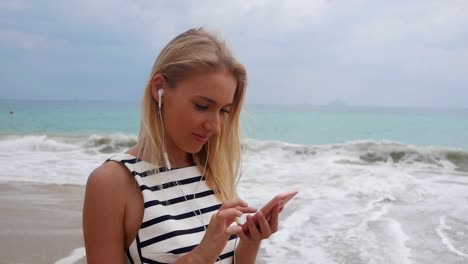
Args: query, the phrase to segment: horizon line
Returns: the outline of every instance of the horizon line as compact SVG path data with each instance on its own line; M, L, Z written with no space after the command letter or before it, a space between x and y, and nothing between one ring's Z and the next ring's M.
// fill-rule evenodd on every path
M413 109L436 110L468 110L468 106L466 107L454 106L456 107L442 106L412 105L381 105L359 104L350 104L339 100L344 103L339 105L334 105L335 100L325 104L306 103L308 102L296 103L276 103L266 102L244 103L244 106L302 106L321 107L333 109L360 108L358 107L367 108L382 108ZM72 102L76 103L80 102L99 103L133 103L138 104L142 103L138 100L112 99L29 99L7 98L0 98L0 102L4 101L29 102Z

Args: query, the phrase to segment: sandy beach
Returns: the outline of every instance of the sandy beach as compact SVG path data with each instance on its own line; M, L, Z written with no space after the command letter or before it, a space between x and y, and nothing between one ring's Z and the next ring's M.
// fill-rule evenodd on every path
M1 214L0 221L0 264L25 263L46 264L53 263L62 264L72 262L63 259L71 254L74 249L83 248L81 221L81 213L84 194L84 186L70 185L56 185L19 182L0 183L0 210ZM86 263L84 257L74 263ZM83 256L84 252L75 254Z

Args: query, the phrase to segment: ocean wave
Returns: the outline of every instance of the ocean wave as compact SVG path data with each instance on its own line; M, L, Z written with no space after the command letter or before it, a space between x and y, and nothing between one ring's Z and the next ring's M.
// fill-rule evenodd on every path
M83 145L87 147L97 148L99 152L104 153L113 153L125 150L137 144L137 136L133 135L116 134L104 135L99 135L95 134L97 135L92 135L88 137L85 141Z
M334 158L334 163L360 165L384 163L389 163L402 165L425 164L441 168L450 168L463 173L468 172L468 150L428 146L418 146L388 141L376 141L370 140L352 141L339 144L319 145L308 145L294 144L285 142L250 139L243 139L242 144L243 154L249 156L259 154L279 157L283 160L288 161L300 160L306 158L313 158L319 155L326 155ZM0 140L0 147L4 153L21 151L26 152L54 152L82 150L106 154L122 152L138 143L137 135L115 134L95 134L86 136L37 135L1 135Z
M364 162L370 163L389 162L396 164L404 164L409 165L419 163L433 165L439 167L446 167L446 163L447 161L457 167L453 169L463 172L468 172L468 152L464 150L435 147L425 147L401 144L401 143L381 141L370 141L366 142L356 142L343 145L342 148L347 150L354 151L355 155L359 155L359 159Z
M25 152L49 152L68 151L75 150L79 148L77 145L68 143L64 141L58 140L50 137L46 135L28 135L30 136L16 137L8 137L7 139L3 138L0 142L0 149L2 149L2 152L16 152L20 151Z
M453 165L455 170L462 172L468 172L468 151L460 149L426 146L418 146L388 141L378 141L368 140L352 141L339 144L321 145L307 145L293 144L277 141L264 141L249 139L243 141L242 147L243 153L272 153L280 151L289 159L293 160L299 156L314 156L325 153L341 157L336 163L345 163L361 165L380 163L388 163L409 165L414 164L427 164L442 168L446 167L448 163Z
M320 147L312 145L307 145L295 144L279 141L260 140L252 139L244 139L242 142L242 150L244 153L255 152L282 151L289 152L287 153L298 155L315 155L320 148Z
M101 135L96 134L88 136L72 136L50 135L26 135L22 136L18 135L2 135L0 138L0 147L3 152L15 152L19 151L40 152L58 152L80 150L87 150L91 149L101 153L114 153L124 151L137 143L137 136L133 135L115 134L105 134Z

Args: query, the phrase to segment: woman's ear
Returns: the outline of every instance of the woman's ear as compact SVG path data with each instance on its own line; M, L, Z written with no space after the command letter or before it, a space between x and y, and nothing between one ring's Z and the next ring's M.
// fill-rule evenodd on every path
M164 78L161 74L157 74L152 78L151 85L151 91L153 99L157 102L159 102L159 97L158 90L163 88L165 83L164 84L165 80Z

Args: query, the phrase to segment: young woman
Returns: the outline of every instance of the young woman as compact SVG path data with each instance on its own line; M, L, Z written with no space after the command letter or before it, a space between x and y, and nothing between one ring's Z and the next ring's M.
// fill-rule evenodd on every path
M92 172L87 181L83 212L83 231L88 263L243 263L254 263L261 241L278 230L278 207L267 217L238 198L235 187L241 160L239 132L240 114L246 90L246 70L232 55L224 42L203 29L191 29L177 36L164 47L154 65L143 95L141 127L137 144L126 152L113 157ZM247 217L247 222L242 225L236 223L236 219L245 213L256 213Z

